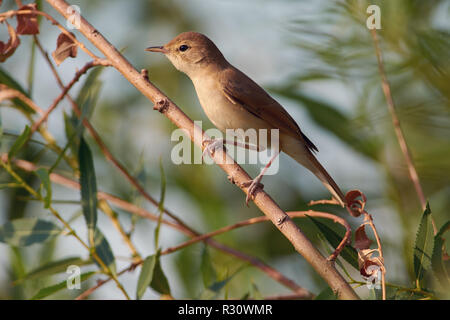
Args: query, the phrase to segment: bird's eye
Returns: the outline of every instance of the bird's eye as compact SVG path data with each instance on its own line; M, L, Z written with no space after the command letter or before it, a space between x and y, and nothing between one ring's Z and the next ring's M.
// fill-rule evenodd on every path
M181 45L179 48L179 50L183 52L187 50L189 47L186 45Z

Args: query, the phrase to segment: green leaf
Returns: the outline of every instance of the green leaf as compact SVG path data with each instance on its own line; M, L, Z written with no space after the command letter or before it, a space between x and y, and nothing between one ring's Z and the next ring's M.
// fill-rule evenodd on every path
M159 237L160 229L164 212L164 206L166 187L166 180L163 165L161 157L160 159L160 163L161 183L161 193L160 200L158 204L159 217L158 218L157 225L155 229L154 239L155 243L155 250L158 250L159 244Z
M97 190L95 172L92 154L87 143L81 137L79 151L78 153L79 157L80 174L81 196L83 213L87 224L89 235L89 240L92 247L92 240L93 240L97 222Z
M62 230L53 223L51 222L35 218L24 218L20 219L16 219L6 223L0 229L0 242L4 242L14 246L28 246L37 243L41 243L55 237L60 234Z
M211 259L207 246L204 246L203 249L201 263L201 269L204 286L207 288L208 287L213 283L217 281L217 275L213 265Z
M329 287L327 287L319 293L315 298L314 300L337 300L337 294L333 292L333 290Z
M53 294L66 288L67 288L67 280L65 280L57 284L44 288L40 289L39 292L32 297L31 300L39 300L47 297ZM95 274L95 272L86 272L88 273L81 274L80 277L80 283L85 281Z
M81 88L77 97L76 102L79 107L81 111L94 105L97 100L101 85L101 81L97 80L104 68L98 67L94 67L89 73L84 82L82 88Z
M8 154L8 157L11 158L22 148L27 141L30 136L31 132L31 131L28 125L27 125L24 130L21 134L15 141L10 150Z
M111 272L115 273L116 271L115 258L113 254L112 250L108 242L101 231L97 228L95 231L94 243L95 251L98 256ZM99 267L101 268L101 265L95 260L94 260Z
M200 299L203 300L208 300L216 298L219 294L220 292L227 284L230 281L241 271L247 267L247 265L242 265L244 266L239 267L234 273L222 280L214 282L214 283L201 293Z
M43 168L39 168L39 169L35 171L35 173L40 179L45 190L46 190L46 194L44 198L45 202L44 201L44 206L45 208L49 208L50 204L51 204L52 194L51 182L49 176L49 174L47 170Z
M150 284L153 278L154 269L156 264L157 259L157 255L151 255L146 258L143 263L139 277L137 287L136 296L138 300L141 299L147 288Z
M432 245L433 234L431 222L431 212L428 202L422 217L417 233L415 242L414 253L413 261L416 280L420 281L423 278L425 271L431 266Z
M339 245L343 238L344 233L341 235L336 232L318 219L307 215L307 216L317 227L321 233L325 238L331 244L334 249ZM346 245L340 254L340 256L356 269L359 270L358 259L358 254L355 248L352 247L352 246Z
M59 260L50 262L33 270L29 272L22 278L17 281L16 280L16 284L20 283L24 281L29 280L38 279L43 277L65 272L70 265L75 265L79 266L91 264L93 262L89 260L84 260L78 257L69 257Z
M164 294L171 295L171 291L170 288L169 283L165 275L161 266L159 252L159 250L156 255L156 260L154 268L152 282L151 280L150 286L156 291L162 294Z
M443 235L446 231L450 230L450 221L448 221L439 231L434 238L434 242L431 260L431 266L434 274L439 281L443 288L448 288L450 285L450 273L445 264L443 259L444 241Z
M17 81L10 76L4 69L0 67L0 83L5 85L20 92L29 98L28 94ZM27 104L21 100L17 98L12 99L12 101L17 108L31 114L35 113L35 111Z

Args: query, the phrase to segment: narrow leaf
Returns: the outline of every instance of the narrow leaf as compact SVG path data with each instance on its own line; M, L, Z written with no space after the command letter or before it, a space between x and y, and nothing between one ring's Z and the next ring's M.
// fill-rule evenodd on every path
M0 66L0 83L5 85L20 92L26 96L29 97L28 93L26 92L20 84L3 69ZM17 98L12 99L12 101L17 108L31 114L35 113L35 111L27 104L21 100Z
M91 246L97 221L97 192L95 172L92 154L87 143L81 137L78 155L79 155L80 177L82 207L84 216L87 224L89 235L89 239Z
M67 288L67 281L65 280L57 284L44 288L40 289L38 293L31 298L31 300L39 300L47 297L53 294L66 288ZM80 277L80 282L82 282L88 279L93 275L96 273L94 272L86 272L88 273L81 274Z
M27 273L24 278L18 280L15 284L20 283L26 280L30 280L37 279L47 276L54 275L66 271L67 267L71 265L75 265L80 266L90 264L93 262L89 260L84 260L79 257L70 257L59 260L50 262L35 269Z
M433 240L431 221L431 212L428 202L422 217L417 233L416 238L414 250L414 258L413 256L414 269L416 280L420 280L423 278L425 270L429 268L431 264L432 247L432 238Z
M327 287L319 293L315 298L314 300L337 300L337 294L333 292L333 290L329 287Z
M153 278L154 269L156 264L157 256L155 255L151 255L146 258L143 263L139 277L137 286L137 290L136 295L138 300L141 299L147 288L150 284Z
M307 216L317 227L321 233L325 238L331 244L333 248L336 248L342 240L343 236L339 234L323 223L320 220L310 216ZM359 270L358 261L358 254L355 248L352 247L352 246L346 245L340 254L340 256L356 269Z
M431 264L433 272L436 277L439 281L443 288L448 288L450 285L450 275L449 270L447 270L445 263L444 265L443 252L445 247L444 244L445 240L442 235L448 230L450 230L450 221L448 221L440 230L434 238L434 243L432 255L431 260Z
M42 185L46 191L46 194L44 198L45 202L44 204L45 208L49 208L49 207L51 203L52 196L52 192L51 183L48 171L47 170L43 168L39 168L39 169L35 171L35 173L40 179L42 183Z
M51 222L35 218L24 218L20 219L16 219L8 222L1 227L0 228L0 241L11 245L20 247L23 246L28 246L37 243L41 243L51 239L60 234L62 230L53 223Z
M96 253L101 260L107 267L108 269L114 273L116 272L115 258L113 254L112 250L108 242L101 231L97 228L95 231L94 244ZM94 260L99 267L101 267L101 266L98 262Z
M9 159L10 158L14 157L14 156L24 145L27 141L30 136L31 132L31 131L28 125L27 125L24 130L21 134L15 141L10 150L8 154Z
M170 295L171 293L169 283L163 271L160 261L159 250L156 256L156 260L153 273L153 277L150 284L151 288L160 293Z
M212 264L211 257L208 250L207 246L204 246L203 248L201 264L201 269L204 286L207 288L208 287L213 283L217 281L217 275L213 265Z

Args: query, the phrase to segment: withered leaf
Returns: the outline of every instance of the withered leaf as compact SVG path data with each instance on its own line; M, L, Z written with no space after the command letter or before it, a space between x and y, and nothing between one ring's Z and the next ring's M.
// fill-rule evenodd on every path
M17 15L17 26L16 30L18 34L27 35L31 35L38 34L39 32L39 25L38 23L37 16L34 12L29 14L21 14ZM18 9L20 10L33 10L31 11L37 10L37 6L35 2L31 4L23 5L23 6Z
M350 190L345 196L346 202L349 209L350 209L349 212L352 216L357 217L361 215L364 211L365 204L367 200L366 196L360 191L358 190ZM361 200L357 199L361 197Z
M379 271L383 266L381 262L379 257L372 257L375 252L377 252L377 250L365 249L358 251L358 262L360 270L360 274L364 277L369 277L373 275Z
M70 57L75 58L77 54L77 45L73 42L71 38L62 32L58 37L57 40L57 46L55 50L52 54L52 56L54 59L56 64L58 65L63 62L66 58ZM72 36L75 37L75 35L71 33Z
M11 56L19 45L20 44L20 40L16 33L16 32L12 26L11 26L6 22L8 29L8 30L10 37L7 43L5 43L2 41L0 41L0 62L4 62L7 58Z
M361 250L370 248L371 244L372 244L372 240L369 239L365 231L365 226L364 224L359 227L358 228L355 233L355 243L354 247Z

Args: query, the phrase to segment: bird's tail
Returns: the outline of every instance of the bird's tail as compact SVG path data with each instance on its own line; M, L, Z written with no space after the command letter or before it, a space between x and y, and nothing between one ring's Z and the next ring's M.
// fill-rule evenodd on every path
M299 146L296 142L295 144L291 144L285 145L284 151L299 163L305 167L313 173L323 184L329 191L332 195L339 203L344 208L346 201L344 195L336 183L324 168L315 157L309 149Z
M339 203L343 208L346 202L345 197L343 193L333 179L315 157L311 152L308 152L308 159L312 165L310 166L306 166L322 183L329 191L332 195Z

